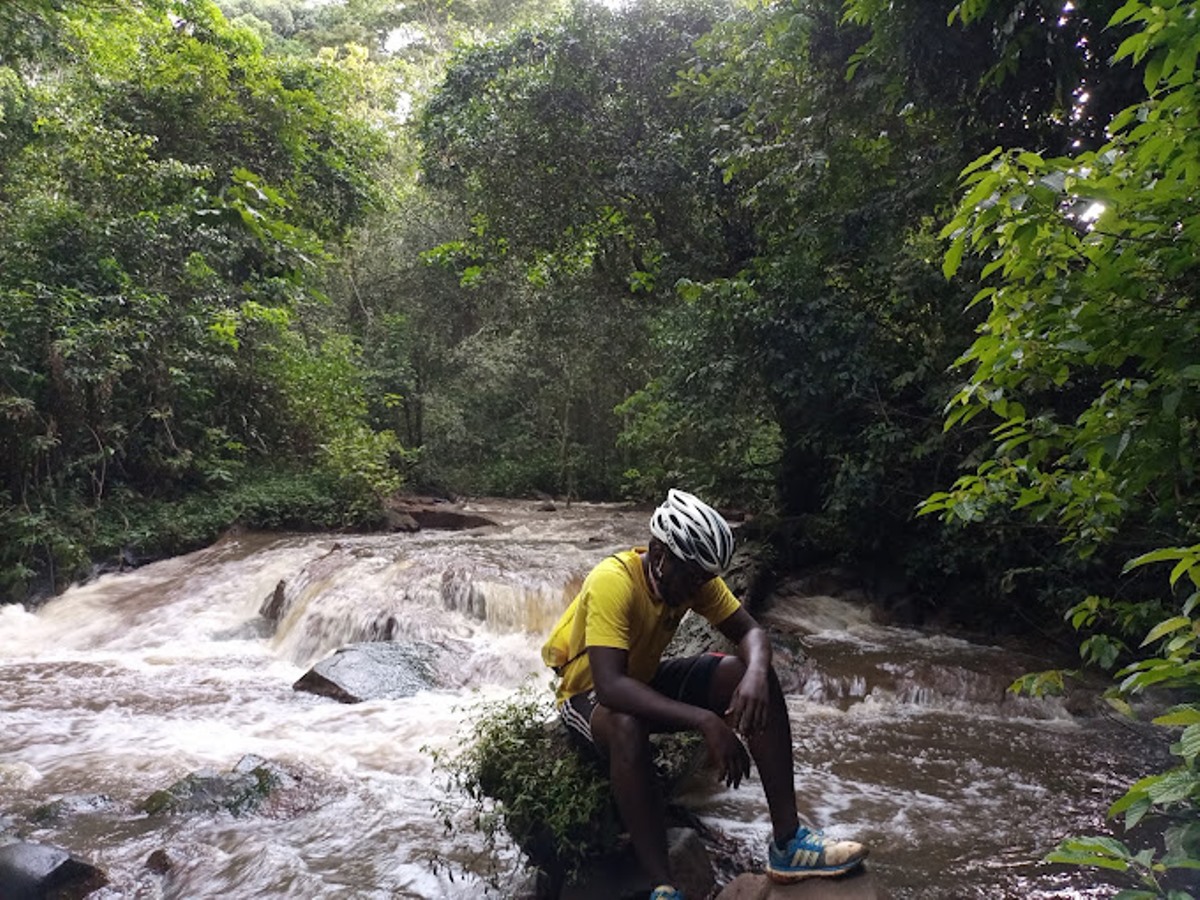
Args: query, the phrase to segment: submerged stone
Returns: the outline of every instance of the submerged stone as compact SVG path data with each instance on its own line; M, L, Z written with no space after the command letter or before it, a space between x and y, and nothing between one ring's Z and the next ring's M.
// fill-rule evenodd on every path
M227 811L236 816L251 812L258 808L276 788L293 786L297 780L277 765L256 756L246 756L228 773L219 773L207 768L191 773L165 789L154 792L142 804L142 810L151 815Z
M37 824L56 823L75 815L107 810L113 806L112 800L104 794L90 794L88 795L73 795L59 798L35 808L30 814L29 819Z

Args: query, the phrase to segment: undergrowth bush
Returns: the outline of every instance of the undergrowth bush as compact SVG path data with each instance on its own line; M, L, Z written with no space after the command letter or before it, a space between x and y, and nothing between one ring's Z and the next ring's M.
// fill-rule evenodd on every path
M436 769L446 776L446 797L436 802L436 812L451 835L465 818L484 841L483 877L497 888L526 863L545 872L556 883L576 876L589 856L615 848L619 829L607 779L590 759L575 751L558 720L549 691L528 684L507 700L476 705L454 751L428 749ZM525 853L526 860L504 865L497 852L508 838Z
M511 886L513 873L526 866L542 871L549 879L553 896L564 882L578 880L588 861L618 848L622 830L606 773L598 757L580 749L560 723L550 690L529 682L507 699L474 706L452 750L423 749L434 759L434 768L445 776L445 798L435 802L435 811L449 835L466 822L483 838L483 857L476 869L492 887ZM656 773L668 799L675 786L703 760L704 740L694 732L652 735ZM505 865L499 852L509 839L524 853L524 858ZM434 865L450 868L453 862L439 857Z

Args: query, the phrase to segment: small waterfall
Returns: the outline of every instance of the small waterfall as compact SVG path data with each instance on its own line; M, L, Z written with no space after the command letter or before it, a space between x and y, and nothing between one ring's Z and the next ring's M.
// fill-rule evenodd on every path
M380 552L373 548L347 548L339 545L302 568L293 579L285 579L263 606L264 613L276 622L272 646L279 655L304 666L347 644L365 641L405 639L431 642L445 637L466 637L472 632L468 624L446 614L441 600L441 573L423 568L396 551Z
M536 634L546 634L582 586L583 576L568 577L565 582L528 582L500 581L500 573L476 573L460 570L449 570L443 575L442 598L445 608L462 612L486 623L490 630L502 633L520 631Z
M423 553L417 548L346 547L339 544L302 567L294 577L280 581L259 607L262 615L274 624L273 646L279 655L303 666L345 645L362 641L401 640L436 642L447 638L468 639L483 627L492 634L521 633L540 635L546 633L582 584L582 573L575 571L528 572L506 571L495 564L466 557Z
M940 635L926 635L873 623L869 606L825 595L803 596L784 594L762 618L794 641L800 651L789 682L796 684L795 692L810 701L834 705L844 709L855 703L970 711L986 714L1047 719L1071 719L1063 698L1018 697L1008 690L1013 681L1028 670L1029 662L999 648L987 647Z

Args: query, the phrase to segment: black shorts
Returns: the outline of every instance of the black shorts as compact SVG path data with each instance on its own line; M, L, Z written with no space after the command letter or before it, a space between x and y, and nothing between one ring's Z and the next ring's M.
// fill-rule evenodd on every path
M706 653L697 656L674 658L661 662L649 686L663 695L691 705L707 707L710 687L714 672L724 654L716 653ZM590 723L591 718L598 703L595 690L591 689L574 695L566 700L560 707L560 714L569 731L585 740L588 744L594 746Z

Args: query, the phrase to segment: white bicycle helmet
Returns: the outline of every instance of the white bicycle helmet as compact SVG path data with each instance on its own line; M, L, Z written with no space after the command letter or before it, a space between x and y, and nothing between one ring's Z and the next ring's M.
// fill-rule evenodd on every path
M693 561L713 575L722 575L728 568L732 559L734 540L729 526L719 513L690 493L675 489L670 489L666 500L652 515L650 526L651 534L666 545L674 555L684 560Z

